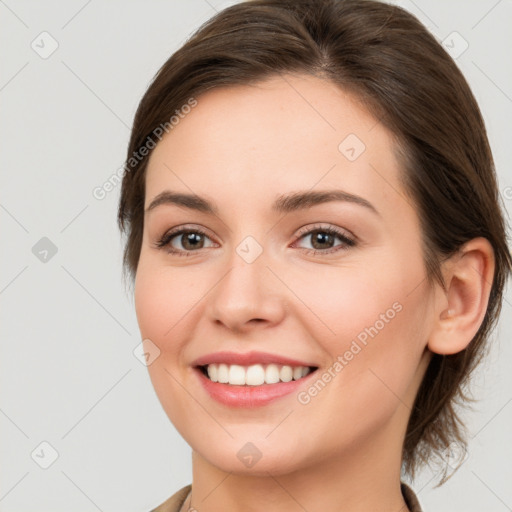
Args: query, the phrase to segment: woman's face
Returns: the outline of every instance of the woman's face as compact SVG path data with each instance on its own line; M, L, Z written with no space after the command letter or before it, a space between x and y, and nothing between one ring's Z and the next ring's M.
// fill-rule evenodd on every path
M285 75L256 85L213 90L198 98L198 104L156 145L147 168L145 209L164 191L197 196L211 204L213 212L163 200L146 212L143 239L135 285L135 305L141 333L154 360L147 368L163 409L182 436L203 459L225 471L280 474L304 468L334 456L346 461L355 454L395 454L399 461L402 439L415 395L429 359L426 348L432 317L432 292L428 290L422 258L418 215L401 187L390 134L358 104L331 83L313 77ZM268 355L239 361L221 354L216 362L242 362L243 369L226 367L231 378L244 378L247 366L252 377L259 379L274 357L293 359L291 371L297 379L285 384L239 385L213 383L196 367L197 359L224 351L242 355L257 351ZM276 358L278 375L287 380L291 372ZM156 246L165 235L183 228L188 232L167 237L167 246ZM327 190L341 195L328 201L315 201ZM300 363L318 368L301 379ZM311 200L295 200L299 194L315 194ZM281 395L269 400L269 390Z

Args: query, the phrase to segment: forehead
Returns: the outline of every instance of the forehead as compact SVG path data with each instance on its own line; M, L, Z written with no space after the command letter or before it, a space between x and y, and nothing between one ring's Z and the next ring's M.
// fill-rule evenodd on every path
M255 84L214 89L198 97L197 104L162 140L152 152L147 169L145 206L164 189L213 197L228 201L235 192L241 207L249 195L268 198L269 203L277 194L286 190L338 188L366 197L374 204L385 201L387 196L398 194L397 165L393 150L392 135L366 111L357 99L346 93L334 84L316 77L284 75Z

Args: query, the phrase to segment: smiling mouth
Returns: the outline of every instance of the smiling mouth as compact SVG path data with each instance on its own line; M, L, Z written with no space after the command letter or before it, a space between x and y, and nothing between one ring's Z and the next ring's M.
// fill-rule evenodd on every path
M212 382L237 386L258 386L274 384L300 380L307 376L319 368L312 366L295 366L272 364L257 364L246 366L220 363L216 364L201 365L196 367L202 374Z

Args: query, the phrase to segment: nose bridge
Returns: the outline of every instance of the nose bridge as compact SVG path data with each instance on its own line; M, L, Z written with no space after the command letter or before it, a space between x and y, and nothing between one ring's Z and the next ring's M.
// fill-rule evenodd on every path
M210 309L213 319L219 321L232 328L240 329L252 320L264 320L271 323L278 322L284 313L285 293L285 288L267 267L271 266L270 253L254 236L247 235L238 244L234 244L225 259L226 272L222 272L223 276L215 287L211 298Z

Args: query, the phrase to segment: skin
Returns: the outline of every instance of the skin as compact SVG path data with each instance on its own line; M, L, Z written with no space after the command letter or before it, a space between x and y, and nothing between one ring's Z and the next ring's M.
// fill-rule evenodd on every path
M485 314L494 268L492 249L486 239L473 239L443 269L449 289L427 287L420 243L420 228L417 212L398 181L399 165L395 157L391 134L353 99L328 81L304 75L284 75L250 86L215 89L199 97L197 106L153 149L147 170L145 208L163 190L196 194L217 204L219 214L211 215L167 203L145 213L143 242L135 282L135 307L142 338L152 340L161 354L147 369L164 411L193 451L192 506L200 512L229 511L407 511L400 489L401 450L412 403L433 351L449 354L463 349L475 334ZM324 373L366 327L372 326L396 303L402 307L308 404L301 404L293 393L261 408L248 409L229 408L210 399L190 366L196 357L223 349L238 352L260 350L312 362ZM271 212L271 202L282 193L339 189L366 198L379 214L354 203L333 201L288 214ZM191 254L180 257L154 245L172 228L186 225L192 232L196 226L208 232L202 248L193 249L180 234L172 240L174 248ZM337 238L315 245L312 233L298 236L319 226L339 229L357 242L351 248ZM355 134L367 148L352 162L337 148L348 134ZM264 251L250 264L235 252L239 244L250 234ZM263 454L253 467L243 465L236 454L249 440ZM316 247L317 255L306 252Z

